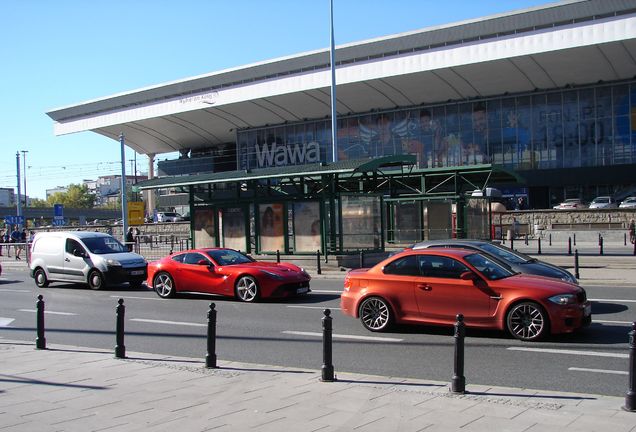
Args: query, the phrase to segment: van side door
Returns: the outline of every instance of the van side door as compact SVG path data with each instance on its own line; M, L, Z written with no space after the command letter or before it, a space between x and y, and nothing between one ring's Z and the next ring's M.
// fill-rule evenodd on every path
M82 282L86 281L88 271L90 268L90 258L84 246L79 242L73 239L67 238L65 243L64 260L64 279L72 281Z

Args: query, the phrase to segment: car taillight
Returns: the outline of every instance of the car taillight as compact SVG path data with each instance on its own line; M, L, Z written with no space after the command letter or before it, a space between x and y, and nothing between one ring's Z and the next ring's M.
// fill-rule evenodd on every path
M349 291L351 286L351 281L349 277L347 275L344 280L344 291Z

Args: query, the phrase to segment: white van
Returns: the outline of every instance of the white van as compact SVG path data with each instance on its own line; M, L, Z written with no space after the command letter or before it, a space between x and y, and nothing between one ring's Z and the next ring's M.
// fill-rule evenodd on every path
M87 284L92 289L99 289L107 285L128 282L131 287L140 287L147 277L147 261L140 255L129 252L125 246L108 234L96 232L78 231L76 232L44 232L36 234L32 244L29 267L31 275L34 279L37 286L41 288L48 286L50 282L71 282Z

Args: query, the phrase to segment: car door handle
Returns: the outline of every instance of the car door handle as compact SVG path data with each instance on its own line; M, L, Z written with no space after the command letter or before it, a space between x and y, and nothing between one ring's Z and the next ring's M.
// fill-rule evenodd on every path
M420 284L419 286L418 284L418 288L423 290L426 291L430 291L432 290L432 286L428 285L429 284L424 285Z
M502 296L498 295L500 296L490 296L491 299L498 301L502 299Z
M70 262L70 259L69 258L65 258L65 262Z

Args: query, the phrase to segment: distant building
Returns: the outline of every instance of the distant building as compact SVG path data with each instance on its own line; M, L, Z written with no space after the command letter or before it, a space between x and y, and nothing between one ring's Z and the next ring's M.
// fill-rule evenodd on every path
M110 175L108 176L100 176L94 183L94 192L96 196L96 206L103 205L113 202L118 202L121 188L121 175ZM127 188L131 187L138 181L146 180L148 177L145 175L130 176L126 175L126 184ZM93 188L92 184L89 185L87 181L84 182L89 189Z
M47 199L52 195L59 192L64 193L68 191L68 187L64 186L57 186L57 187L50 189L46 189L46 197Z
M15 205L16 204L15 197L14 189L12 188L0 188L0 206L5 207L11 207Z

